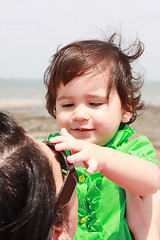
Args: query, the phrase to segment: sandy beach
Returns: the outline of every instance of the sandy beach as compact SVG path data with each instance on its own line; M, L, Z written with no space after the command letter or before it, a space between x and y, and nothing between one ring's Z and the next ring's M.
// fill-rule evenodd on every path
M49 134L53 133L57 130L56 125L54 118L50 117L45 108L45 104L42 102L35 102L23 101L19 102L15 101L0 101L0 109L4 111L9 111L24 128L26 131L36 138L44 138L46 139ZM160 107L156 106L156 107L151 106L146 108L142 115L139 116L135 122L131 125L136 131L135 137L142 135L146 135L149 139L155 148L157 153L157 158L160 162L160 143L159 139L160 133Z

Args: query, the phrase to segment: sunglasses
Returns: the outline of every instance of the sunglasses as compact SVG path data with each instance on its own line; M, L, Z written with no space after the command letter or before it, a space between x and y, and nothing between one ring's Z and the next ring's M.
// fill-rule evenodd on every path
M57 151L55 149L53 144L52 144L48 141L43 141L50 149L56 151L57 154L58 154L58 160L61 166L62 170L62 171L65 175L64 182L62 187L57 197L56 202L56 211L58 212L61 210L67 205L71 198L75 190L76 186L78 182L78 176L76 171L74 165L67 162L67 154L63 151Z

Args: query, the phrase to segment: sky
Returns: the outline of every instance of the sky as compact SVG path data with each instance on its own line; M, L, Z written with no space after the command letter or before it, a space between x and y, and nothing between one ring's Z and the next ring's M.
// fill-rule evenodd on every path
M101 0L4 0L0 0L0 78L20 78L18 79L29 78L42 79L44 72L49 64L51 57L59 46L63 46L76 40L95 38L102 39L113 31L116 31L121 33L126 42L131 43L137 37L145 44L145 50L138 62L145 70L145 76L146 80L160 80L160 0Z

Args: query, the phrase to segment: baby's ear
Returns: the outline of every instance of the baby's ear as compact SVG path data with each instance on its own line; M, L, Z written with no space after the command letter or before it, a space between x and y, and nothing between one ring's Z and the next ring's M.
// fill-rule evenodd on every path
M132 113L130 112L123 111L125 112L122 114L122 123L126 123L129 122L132 116Z

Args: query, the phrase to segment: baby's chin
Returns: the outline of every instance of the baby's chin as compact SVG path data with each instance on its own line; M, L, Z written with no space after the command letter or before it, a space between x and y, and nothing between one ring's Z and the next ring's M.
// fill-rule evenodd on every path
M104 138L106 139L103 139L92 142L93 143L100 146L104 146L108 144L106 143L109 143L112 138L108 139Z

